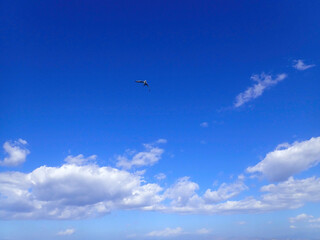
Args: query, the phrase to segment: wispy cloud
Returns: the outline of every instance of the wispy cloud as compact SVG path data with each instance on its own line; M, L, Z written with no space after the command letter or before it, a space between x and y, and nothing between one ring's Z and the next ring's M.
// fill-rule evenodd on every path
M163 173L158 173L160 174L156 174L154 177L158 180L162 180L166 178L166 175Z
M206 128L209 126L208 122L202 122L200 125L201 127Z
M272 86L276 85L279 82L285 79L287 76L285 73L277 75L275 79L273 79L271 75L268 75L264 73L263 73L259 75L252 75L251 78L255 83L252 87L250 87L245 91L239 94L236 98L234 105L235 109L250 101L262 95L264 91Z
M21 164L25 162L27 156L30 152L29 150L25 148L25 146L27 143L27 141L22 139L20 139L16 141L6 141L3 145L3 147L5 151L9 156L4 158L4 160L0 161L0 166L16 166Z
M147 236L152 237L169 237L176 236L184 234L184 233L181 227L176 227L178 228L165 228L164 230L154 231L151 232L146 234Z
M320 137L316 137L305 141L300 142L296 142L291 145L287 143L281 144L273 151L267 154L265 158L255 166L247 168L247 172L252 173L258 172L272 181L280 181L288 179L291 176L295 174L308 169L320 163Z
M71 228L69 229L67 229L59 232L56 234L62 236L71 235L75 233L75 229Z
M208 202L214 203L223 201L231 198L237 195L243 191L248 189L248 187L241 181L237 181L237 182L230 184L223 183L216 191L213 191L210 189L207 190L204 195L204 199Z
M136 153L132 152L128 152L127 154L118 156L117 159L117 167L120 167L126 169L130 169L133 167L151 166L158 162L161 158L161 154L162 155L164 151L163 149L156 146L156 145L157 144L162 143L166 143L166 139L160 139L155 142L157 143L155 144L144 144L145 150L145 151L140 152Z
M83 154L80 154L76 156L69 155L63 160L69 164L82 165L88 163L89 161L93 161L96 160L97 156L96 155L92 155L86 158L85 158Z
M303 62L304 61L300 59L298 60L294 60L294 62L293 67L298 70L302 71L313 67L316 65L314 64L310 64L308 65Z

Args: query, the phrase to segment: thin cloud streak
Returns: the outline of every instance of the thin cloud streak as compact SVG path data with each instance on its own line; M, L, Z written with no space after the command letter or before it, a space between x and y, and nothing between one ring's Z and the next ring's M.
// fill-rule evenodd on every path
M315 66L315 64L312 64L308 65L303 62L304 61L300 59L298 60L294 60L294 62L293 67L298 70L302 71L306 70Z
M263 73L259 75L252 75L251 78L254 82L257 82L251 87L250 87L245 91L237 95L234 105L235 109L254 99L262 95L264 91L272 86L276 85L279 82L285 79L288 76L285 74L279 74L274 80L271 75L268 75L264 73Z

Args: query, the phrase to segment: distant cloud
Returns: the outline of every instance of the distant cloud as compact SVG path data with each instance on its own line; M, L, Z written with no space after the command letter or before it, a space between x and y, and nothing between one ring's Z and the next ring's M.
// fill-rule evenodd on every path
M313 216L309 215L302 213L304 214L300 214L295 217L293 217L289 218L290 223L294 223L296 222L308 220L313 218Z
M253 173L258 172L272 181L280 181L288 179L291 176L295 174L308 169L316 165L320 162L320 137L316 137L309 140L304 141L300 142L296 142L291 145L287 143L285 144L281 144L272 152L268 153L264 159L256 165L252 167L248 167L246 172Z
M200 125L201 127L206 128L209 126L208 122L202 122Z
M223 183L216 191L212 191L209 189L205 192L204 197L204 198L206 201L207 202L214 203L223 201L233 197L237 195L243 191L248 189L248 187L241 181L237 181L236 183L230 184Z
M166 178L166 175L163 173L158 173L160 174L156 174L154 177L158 180L162 180Z
M178 228L166 228L163 230L157 231L153 231L147 234L146 235L150 237L169 237L181 235L183 234L183 231L181 227L176 227Z
M294 64L293 67L298 70L302 71L313 67L316 65L314 64L312 64L308 65L304 63L301 59L297 60L294 60Z
M87 162L96 160L97 156L96 155L92 155L86 158L85 159L84 155L80 154L76 156L69 155L63 160L69 164L82 165L87 163Z
M63 236L70 235L74 234L75 230L76 229L71 228L69 229L68 229L58 232L57 235Z
M259 75L252 75L251 78L254 82L257 82L251 87L250 87L245 91L239 94L236 98L236 100L233 107L237 108L250 101L262 95L264 91L272 86L276 85L279 82L285 79L288 76L285 74L279 74L274 80L271 75L268 75L264 73L263 73Z
M163 143L167 143L167 139L159 139L155 142L160 144Z
M161 148L157 147L152 144L144 144L146 151L139 152L133 155L131 159L129 159L130 155L132 155L132 153L127 154L125 155L121 155L117 157L117 161L116 166L119 167L126 169L130 169L133 167L151 166L158 162L161 158L162 153L163 154L164 150Z
M306 213L301 213L303 214L300 214L295 217L293 217L289 218L289 222L292 224L296 224L289 227L294 226L296 229L296 225L298 225L300 227L316 228L320 228L320 218L315 218L314 216L305 214Z
M27 141L22 139L18 139L20 140L12 142L10 141L6 141L3 145L3 147L5 151L9 156L4 158L4 160L0 161L0 166L16 166L21 164L25 162L27 156L30 152L29 150L25 148L25 146L27 143Z

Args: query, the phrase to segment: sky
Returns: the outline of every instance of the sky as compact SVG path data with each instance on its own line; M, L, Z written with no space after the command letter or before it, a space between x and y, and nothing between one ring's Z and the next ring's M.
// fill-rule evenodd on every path
M125 1L50 1L0 0L0 107L0 240L76 239L119 240L125 239L216 240L317 240L320 235L320 67L320 1L248 1ZM147 80L150 88L145 87L135 80Z

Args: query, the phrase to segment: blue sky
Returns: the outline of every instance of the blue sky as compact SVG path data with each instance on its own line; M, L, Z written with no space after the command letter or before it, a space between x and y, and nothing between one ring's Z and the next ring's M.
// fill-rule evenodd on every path
M320 234L320 167L320 85L319 81L320 1L125 1L15 1L1 1L1 15L0 100L2 113L0 120L0 240L41 239L204 239L208 240L225 239L317 239ZM134 80L148 80L150 91Z

